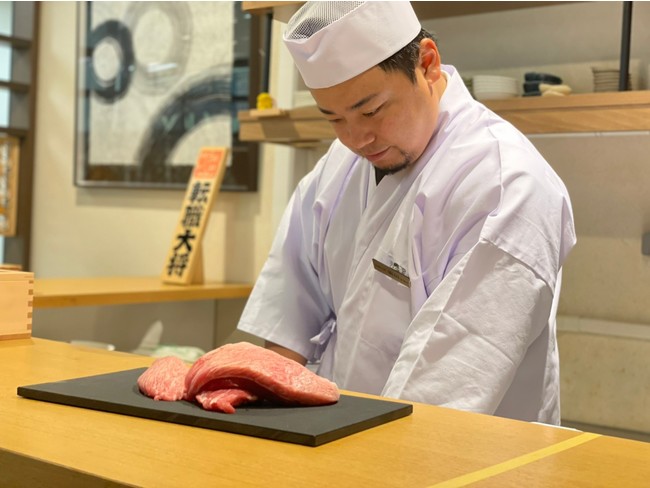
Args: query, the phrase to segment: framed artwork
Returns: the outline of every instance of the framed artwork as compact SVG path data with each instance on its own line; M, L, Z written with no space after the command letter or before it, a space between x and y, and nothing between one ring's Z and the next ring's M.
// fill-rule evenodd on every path
M221 187L221 191L256 191L258 182L258 144L238 141L237 111L254 107L255 91L265 91L264 65L268 60L268 36L263 31L270 28L270 18L260 18L241 11L241 2L111 2L79 2L76 128L75 184L84 187L186 188L201 147L225 146L230 148L230 155Z

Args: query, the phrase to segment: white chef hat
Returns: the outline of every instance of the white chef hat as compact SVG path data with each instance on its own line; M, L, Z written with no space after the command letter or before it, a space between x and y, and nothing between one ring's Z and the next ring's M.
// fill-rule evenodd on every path
M292 56L307 87L312 88L327 88L348 80L375 66L394 54L414 39L421 30L421 25L409 1L331 1L327 2L309 1L299 9L289 21L284 36L284 41Z

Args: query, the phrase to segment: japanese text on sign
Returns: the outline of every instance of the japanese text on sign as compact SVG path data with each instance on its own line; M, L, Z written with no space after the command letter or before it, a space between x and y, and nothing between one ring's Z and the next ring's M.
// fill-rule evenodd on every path
M163 273L163 281L178 283L188 283L191 279L194 272L195 257L200 251L201 243L207 220L216 195L218 192L225 169L225 160L228 151L224 148L203 148L198 158L190 181L187 188L180 215Z

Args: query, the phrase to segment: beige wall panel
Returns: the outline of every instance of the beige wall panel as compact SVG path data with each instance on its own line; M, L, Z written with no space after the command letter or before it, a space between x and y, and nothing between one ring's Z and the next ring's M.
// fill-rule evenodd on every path
M647 195L650 184L650 167L647 156L650 152L650 134L642 132L636 133L550 137L533 137L533 142L561 176L571 195L578 238L578 243L566 262L560 308L560 312L567 315L585 316L620 321L650 323L650 257L641 254L641 235L650 230L650 200Z
M650 433L650 389L647 384L650 373L650 366L647 359L650 352L650 341L598 335L584 333L560 332L559 339L561 369L562 419L626 430Z

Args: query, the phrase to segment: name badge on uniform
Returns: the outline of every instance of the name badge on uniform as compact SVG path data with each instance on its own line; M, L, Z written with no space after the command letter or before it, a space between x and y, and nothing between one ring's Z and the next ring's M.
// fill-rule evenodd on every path
M406 273L406 270L400 266L396 263L391 267L373 258L372 260L374 268L381 273L402 284L410 288L410 279Z

